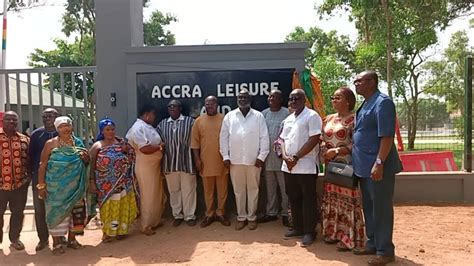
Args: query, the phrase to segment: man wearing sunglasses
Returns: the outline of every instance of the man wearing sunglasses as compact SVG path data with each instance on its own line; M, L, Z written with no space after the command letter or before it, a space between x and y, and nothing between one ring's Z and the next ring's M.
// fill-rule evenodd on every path
M284 239L301 239L301 246L305 247L310 245L316 240L317 206L316 183L318 172L318 164L319 144L322 127L322 120L316 111L310 109L305 106L306 96L304 91L300 89L296 89L291 92L289 99L289 105L294 111L284 120L282 132L280 136L284 142L282 150L283 163L281 169L284 173L285 178L286 190L290 203L293 221L293 229L288 231L284 236Z
M158 125L157 129L165 145L165 151L163 163L163 170L165 175L170 196L170 203L174 219L173 226L177 228L184 220L190 226L194 226L196 223L195 208L196 210L196 188L197 186L195 172L192 159L192 155L190 146L191 142L191 131L194 123L194 119L188 116L181 115L182 109L181 102L177 100L173 100L168 103L168 112L170 117L162 120Z
M378 75L373 71L365 71L358 74L354 83L357 93L364 97L364 101L357 111L353 139L352 161L355 175L359 179L362 196L367 240L365 249L352 251L357 255L377 255L368 261L368 265L383 265L395 261L394 246L392 240L394 216L393 211L393 196L395 180L395 174L403 170L394 143L396 111L394 103L389 97L378 90Z

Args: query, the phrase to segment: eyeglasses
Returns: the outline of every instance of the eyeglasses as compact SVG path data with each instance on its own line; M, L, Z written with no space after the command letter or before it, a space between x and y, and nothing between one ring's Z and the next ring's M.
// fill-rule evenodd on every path
M175 104L171 104L166 107L171 108L175 108L179 106Z
M353 84L355 85L364 82L362 81L374 80L371 78L365 78L363 79L358 79L354 80Z
M297 101L301 99L301 97L297 97L295 96L293 97L289 97L289 101Z

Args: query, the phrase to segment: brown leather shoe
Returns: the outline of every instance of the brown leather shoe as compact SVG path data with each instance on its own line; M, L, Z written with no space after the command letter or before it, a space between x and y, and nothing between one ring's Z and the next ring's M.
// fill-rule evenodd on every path
M369 260L368 261L368 265L375 266L383 266L387 264L395 261L395 257L393 256L385 256L377 255L377 256Z
M235 230L241 230L247 225L247 221L237 221L237 223L235 227Z
M214 217L212 216L206 216L202 222L201 221L200 227L203 228L208 226L214 222Z
M257 227L257 222L255 221L250 221L249 220L248 225L249 230L255 230Z
M376 254L376 250L374 249L364 248L366 249L359 249L355 248L354 250L353 248L353 254L358 255L374 255Z
M220 216L216 216L216 220L220 222L222 225L226 226L230 226L231 224L230 220L224 215Z

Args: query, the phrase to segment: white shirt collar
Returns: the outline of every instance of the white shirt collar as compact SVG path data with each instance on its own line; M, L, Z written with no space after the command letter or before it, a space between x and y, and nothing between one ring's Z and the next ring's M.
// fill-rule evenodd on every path
M241 115L241 116L246 118L247 117L248 117L252 114L253 110L254 109L250 108L249 113L248 111L247 116L244 116L241 110L239 109L241 108L237 108L237 113Z
M181 113L179 117L177 118L179 119L173 120L170 116L167 120L167 122L171 122L180 120L184 120L184 117Z

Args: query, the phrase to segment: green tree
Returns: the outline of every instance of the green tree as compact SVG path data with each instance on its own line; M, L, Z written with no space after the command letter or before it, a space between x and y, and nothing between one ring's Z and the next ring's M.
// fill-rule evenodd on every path
M429 75L426 85L426 92L430 93L439 97L443 97L448 103L447 107L450 112L455 112L459 111L460 115L455 124L456 128L462 137L464 134L464 119L465 115L464 102L465 95L464 86L464 76L465 58L470 55L474 55L474 49L469 46L469 38L466 31L459 31L452 34L449 45L444 51L441 59L429 61L424 67Z
M144 23L143 27L144 35L144 44L147 46L172 45L176 43L174 34L169 31L170 30L165 30L165 27L173 22L177 22L177 18L169 14L164 14L157 10L152 13L150 18Z
M408 111L408 149L414 149L417 128L419 95L424 92L419 80L423 78L423 65L427 59L426 51L438 42L436 31L444 29L452 20L469 11L474 5L471 1L461 1L457 0L449 1L356 1L326 0L318 9L319 13L329 15L333 12L343 10L350 13L350 18L354 21L359 33L358 42L355 49L356 59L356 68L371 68L379 71L383 80L389 83L388 88L394 87L395 96L402 97Z
M330 103L330 97L335 90L343 86L347 86L351 75L350 65L353 61L354 55L350 44L350 40L348 36L339 36L336 31L325 32L321 29L316 27L311 27L307 32L301 27L296 27L286 38L286 42L304 41L309 43L310 48L306 51L305 58L307 66L312 69L315 74L321 81L321 86L325 104L325 112L329 114L334 112Z
M95 65L96 52L95 47L95 17L94 0L68 0L65 5L65 12L62 18L62 32L68 37L75 36L74 41L70 43L63 39L55 39L56 48L52 50L48 51L40 49L35 49L31 54L29 58L29 64L34 67L55 67L78 66L91 66ZM175 39L173 34L164 28L171 23L177 21L175 17L169 14L164 15L159 10L153 12L148 20L144 22L144 37L145 45L158 45L165 44L170 45L175 44ZM69 95L74 95L79 99L83 99L82 86L84 78L86 79L88 99L91 123L95 125L95 99L93 95L95 89L93 84L93 73L87 73L84 76L77 72L73 78L75 86L73 86L71 79L71 74L67 73L64 76L65 93ZM60 91L61 80L59 75L48 76L44 83L47 87L51 82L54 89ZM144 0L142 5L146 6L148 0ZM95 126L91 129L95 131ZM95 136L95 132L91 133Z
M417 123L420 129L429 130L435 128L442 128L446 124L450 122L449 114L446 102L440 100L439 98L434 97L432 98L425 98L421 99L419 103L420 111L418 117ZM408 124L409 113L406 105L402 103L397 103L397 113L401 128L406 128Z

